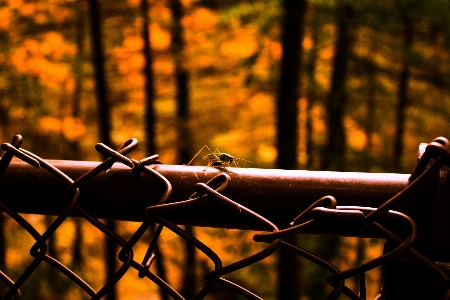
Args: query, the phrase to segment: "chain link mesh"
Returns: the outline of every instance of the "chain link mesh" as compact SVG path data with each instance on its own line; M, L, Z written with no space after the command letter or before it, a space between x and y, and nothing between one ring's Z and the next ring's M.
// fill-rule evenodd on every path
M3 204L0 197L0 209L26 231L35 241L29 253L33 259L19 276L14 278L0 270L0 279L8 289L3 299L21 299L20 289L40 264L47 264L56 269L73 282L92 299L102 299L131 268L137 270L140 278L145 278L157 285L175 299L184 299L179 292L151 271L150 267L156 258L155 250L161 231L165 227L185 240L207 256L214 265L214 269L203 276L206 282L193 299L203 299L217 285L230 289L248 299L262 299L257 295L243 287L222 277L228 274L249 266L273 254L280 246L318 265L331 273L325 280L333 289L326 299L337 299L342 293L351 299L366 299L364 277L365 273L386 263L402 255L407 254L437 275L440 281L435 284L435 291L445 294L444 298L448 299L450 279L440 264L432 261L413 247L418 231L416 223L408 215L391 209L401 202L408 201L415 190L420 189L426 179L440 171L442 166L450 164L450 153L442 140L436 140L428 145L411 176L408 185L400 192L377 208L354 206L338 206L338 200L329 195L319 199L292 221L289 228L280 230L274 223L253 211L227 197L223 193L229 186L231 178L225 171L205 183L198 182L195 186L195 192L190 198L180 202L171 203L172 185L165 177L151 167L159 163L157 154L138 161L127 156L137 145L137 140L131 139L116 151L103 144L96 144L96 150L107 157L103 162L79 178L71 178L40 157L20 147L22 143L22 137L18 134L10 144L5 142L1 147L6 152L0 160L0 177L6 171L13 156L18 158L34 167L44 169L66 185L65 193L61 195L62 202L66 203L65 207L42 234L20 215ZM111 230L102 222L85 211L78 201L83 190L83 185L100 173L108 170L116 162L120 162L129 167L132 173L151 177L158 182L164 192L158 204L144 208L145 219L128 240ZM236 209L243 215L266 227L266 231L255 234L252 239L256 242L268 244L264 249L243 259L224 266L219 255L198 239L164 217L167 212L186 209L195 206L199 209L210 201L217 201ZM121 264L115 273L101 289L95 290L82 278L48 253L48 240L74 211L114 241L120 248L117 257ZM389 251L385 251L381 256L346 270L340 270L333 264L298 246L285 241L285 237L301 234L312 228L337 222L356 221L394 245ZM137 242L143 240L143 236L151 226L156 226L142 262L135 261L133 250ZM407 228L407 235L400 237L394 233L396 229L383 225L386 217ZM345 285L345 280L355 276L360 276L360 286L358 294ZM384 299L381 293L376 299Z

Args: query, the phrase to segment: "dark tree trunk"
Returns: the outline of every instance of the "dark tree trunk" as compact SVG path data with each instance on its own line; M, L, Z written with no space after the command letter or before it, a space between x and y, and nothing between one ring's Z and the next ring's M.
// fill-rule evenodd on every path
M345 167L345 159L346 141L345 130L343 122L345 107L347 100L346 84L347 72L347 67L350 56L352 35L353 29L351 25L353 14L353 9L349 3L341 4L337 6L337 26L338 34L335 46L336 51L334 56L333 67L333 71L331 81L331 88L329 96L326 103L327 121L328 139L325 147L322 162L322 170L344 171Z
M174 62L176 89L177 117L177 128L178 142L177 140L178 163L182 164L188 162L191 158L191 151L190 147L191 143L190 133L188 124L189 116L189 88L188 83L189 79L189 75L184 65L184 51L185 45L181 21L183 16L183 8L180 0L170 0L169 3L172 15L171 40L171 51L174 58ZM183 283L181 289L181 294L187 299L191 299L195 296L197 283L195 249L191 243L185 241L185 259L183 269ZM189 234L194 235L194 227L186 224L185 229Z
M45 268L46 272L45 277L48 283L47 283L51 292L55 296L62 296L67 292L66 284L63 277L56 268L50 265L46 265ZM60 260L60 256L56 246L57 242L56 234L53 234L46 243L47 245L47 254L51 257L57 260ZM45 225L48 229L50 226L56 218L56 217L45 215Z
M154 102L155 98L154 79L154 75L152 67L153 62L153 58L150 45L149 32L149 28L150 22L148 8L148 0L141 0L141 7L143 19L142 37L144 41L144 46L143 51L145 62L144 68L145 84L145 104L146 102L145 110L145 114L146 126L145 130L147 154L152 155L156 153L155 132L155 122L156 124L155 115Z
M84 42L85 34L85 17L86 9L84 0L77 0L76 7L76 44L77 52L76 56L73 70L75 79L75 84L73 96L72 107L72 116L76 118L80 117L80 102L82 94L83 88L83 80L84 76L83 71ZM78 149L78 142L76 146Z
M302 51L301 44L303 37L303 29L304 17L306 9L306 0L284 0L282 3L282 8L284 15L282 26L282 34L281 39L282 47L281 70L276 102L277 116L277 148L278 154L276 163L278 168L287 169L295 169L298 167L297 158L298 134L298 103L300 96L300 83L301 61ZM300 296L300 260L298 256L288 251L281 249L279 253L278 268L278 283L277 299L288 300L297 300ZM287 241L296 244L296 238L294 236L287 238Z
M370 156L373 146L372 136L375 130L374 128L375 126L376 94L377 85L376 80L376 76L375 69L371 62L367 68L367 96L367 115L366 120L365 133L367 137L367 142L365 147L366 157L364 161L364 171L369 172L371 167L371 162L372 160Z
M164 256L161 251L159 245L156 244L154 247L154 253L156 258L155 262L156 266L157 274L163 281L167 282L166 269L164 265ZM164 290L165 289L160 288L159 290L160 298L163 300L169 300L169 296L168 295ZM154 225L153 224L150 228L151 239L154 236L156 229Z
M99 128L99 137L101 142L111 147L113 147L111 138L110 109L107 92L105 70L104 66L105 62L103 46L103 41L101 29L101 20L98 2L97 0L89 0L91 33L92 62L94 69L95 85L97 97L97 105ZM105 245L106 281L113 277L116 269L116 254L118 247L112 238L106 238ZM117 292L115 287L113 287L106 297L107 300L113 300L117 299ZM116 223L112 220L107 220L106 224L111 231L116 231Z
M313 47L309 50L308 57L306 66L306 81L307 79L306 95L307 101L305 127L306 132L305 133L306 154L307 158L305 165L306 169L311 169L314 165L313 138L312 113L312 109L314 101L316 101L317 93L317 82L315 78L316 65L318 54L318 33L319 29L317 12L312 11L311 29L312 33L312 39Z
M99 137L101 142L111 147L113 146L110 135L111 133L111 127L110 106L108 102L105 68L105 62L103 44L103 39L101 30L102 26L100 13L99 9L98 0L89 0L90 8L91 38L92 58L92 62L94 69L95 89L97 97L97 108L99 127Z
M409 18L406 13L403 16L404 34L404 54L403 65L398 84L398 99L396 125L397 131L395 136L394 155L394 162L395 170L393 171L399 172L403 171L401 164L401 159L403 152L403 142L405 127L405 118L406 110L408 103L408 83L410 75L410 71L408 61L408 53L410 49L412 43L413 35L413 30L411 22Z
M361 265L365 261L366 257L366 249L365 240L361 238L359 238L357 242L356 249L356 257L354 265L357 266ZM360 279L359 276L355 276L354 278L353 276L354 285L359 288L358 289L357 291L360 295L364 293L365 289L361 285Z
M82 228L82 223L83 223L81 218L74 218L75 232L74 244L72 252L72 269L75 271L81 271L83 266L84 260L82 254L83 241Z
M150 45L149 26L150 24L148 0L141 0L141 8L143 19L142 37L144 41L143 53L145 61L144 69L145 85L145 101L146 105L145 114L145 119L146 149L147 155L152 155L156 153L155 132L155 115L154 103L155 97L153 65L153 57ZM155 262L158 276L163 280L167 282L166 272L163 261L163 256L158 244L155 244L154 253L157 258ZM166 292L162 289L159 289L161 300L168 300L169 298ZM151 237L153 237L155 230L153 224L150 228Z
M180 292L185 299L193 299L196 294L197 277L196 274L196 262L195 249L193 245L188 242L185 242L185 260L183 266L183 283ZM185 225L185 231L192 236L195 236L194 227L190 225Z
M56 235L53 234L48 240L47 245L47 251L48 255L56 259L58 259L59 256L56 249ZM55 217L48 215L46 215L45 218L45 225L48 229L53 222L55 218ZM49 269L57 271L52 267Z
M281 70L276 102L277 116L277 146L278 154L276 163L278 168L289 169L297 169L298 124L297 119L299 111L298 105L300 86L301 56L302 52L301 43L303 36L303 21L306 8L306 0L284 0L282 9L284 13L281 41L283 50L281 61Z
M83 64L85 28L85 14L86 12L85 1L81 0L78 0L76 4L76 41L77 53L74 66L75 82L72 104L72 115L75 119L80 117L80 106L83 84ZM82 218L74 218L73 220L75 224L75 236L72 254L72 268L75 270L81 270L83 264L82 249L83 240L82 231ZM70 159L79 160L83 159L80 154L80 149L79 140L69 142L72 155Z
M107 237L105 241L106 252L105 256L107 281L108 280L113 277L116 270L116 254L118 247L114 240L111 238ZM116 286L114 286L107 295L106 298L108 300L113 300L117 299L117 293ZM106 224L111 231L116 232L116 222L113 220L106 220Z
M353 30L352 24L353 14L353 9L349 3L342 3L345 1L339 1L336 9L337 19L337 38L335 44L335 53L333 61L333 71L331 81L331 88L329 96L326 102L328 140L322 158L322 169L327 170L344 171L345 167L345 157L346 143L345 130L343 122L346 102L347 100L346 88L347 68L348 63L351 53L351 46ZM340 236L320 236L320 242L321 246L316 253L326 261L331 261L339 254L340 244ZM312 299L324 299L328 293L324 283L320 286L318 286L311 290L313 294L309 295ZM317 274L311 277L318 278L325 278L327 274L326 270L320 269Z
M181 22L183 15L183 8L180 0L170 0L169 4L172 14L173 21L171 31L171 51L174 58L174 62L176 89L178 140L178 159L179 163L187 163L191 158L191 148L190 150L191 141L188 123L189 115L189 75L184 62L184 53L185 43L183 34L183 30Z
M326 261L331 261L335 259L341 246L340 245L340 236L319 235L317 236L313 236L307 241L311 244L315 244L313 253L321 258ZM328 295L331 290L330 285L326 283L325 278L330 274L329 271L325 270L321 267L314 265L311 272L308 274L310 279L310 283L307 288L306 295L308 299L325 299Z

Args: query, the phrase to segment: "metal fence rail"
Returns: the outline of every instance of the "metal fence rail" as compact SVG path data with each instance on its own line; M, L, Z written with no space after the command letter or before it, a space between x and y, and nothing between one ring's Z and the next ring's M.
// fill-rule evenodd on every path
M450 208L447 173L450 157L447 139L439 138L428 145L412 175L325 172L224 168L163 165L157 161L157 155L138 161L127 156L137 145L137 140L131 139L116 151L98 143L95 149L108 157L104 162L47 161L20 147L23 139L17 135L11 144L1 144L5 153L0 161L0 209L28 232L36 241L29 251L34 260L18 278L11 278L0 270L0 280L9 287L4 299L20 299L19 289L41 263L51 265L73 281L93 299L100 299L115 285L130 268L138 270L140 276L157 284L175 299L184 299L179 292L149 270L155 258L154 248L163 227L168 228L206 254L216 268L203 276L207 283L193 299L203 299L216 284L226 287L249 299L262 299L241 286L222 278L227 274L246 267L271 255L281 246L327 269L331 274L325 279L334 289L326 299L336 299L341 293L352 299L365 299L364 291L358 295L345 285L345 280L355 276L363 278L364 273L379 266L383 265L383 289L377 299L450 299L450 280L447 274L450 245L448 212ZM72 271L47 253L47 241L70 215L82 217L98 228L106 235L114 239L121 249L118 255L121 266L104 287L97 291ZM383 255L350 270L340 270L332 264L297 246L286 242L283 238L303 233L332 234L347 236L383 238L387 240ZM178 226L179 224L259 230L253 239L267 244L265 250L224 267L219 256L204 244ZM110 230L99 219L105 219L141 221L139 229L127 240ZM40 235L19 213L45 214L57 216L53 223ZM153 223L158 226L142 262L134 261L133 248ZM13 155L21 160L12 160Z

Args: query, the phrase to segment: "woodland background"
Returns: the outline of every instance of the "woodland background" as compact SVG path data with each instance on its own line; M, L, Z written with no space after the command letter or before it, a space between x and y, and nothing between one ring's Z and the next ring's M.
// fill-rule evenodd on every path
M334 0L162 0L101 1L97 0L2 0L0 5L0 138L6 143L18 132L25 137L24 148L48 159L99 160L93 145L99 141L116 148L130 137L138 138L141 147L131 155L137 159L156 153L165 164L186 164L204 144L252 162L240 161L242 167L410 173L416 162L418 144L449 133L450 3L446 0ZM294 261L280 253L229 277L266 299L322 299L328 289L320 270L302 261ZM49 245L49 251L98 289L115 265L109 258L115 248L99 246L102 234L80 220L73 219L63 225ZM198 290L204 270L209 268L204 258L187 249L180 255L184 242L169 232L163 232L160 248L163 255L158 271L188 298ZM382 240L303 236L296 242L344 268L382 253ZM205 228L187 228L208 245L213 245L226 264L257 249L250 232ZM29 262L22 249L29 249L33 241L11 221L1 216L0 269L13 273ZM49 276L50 269L41 266L25 286L24 299L86 299L74 285L55 275ZM130 271L106 299L167 299L151 281L143 281ZM379 269L368 275L369 300L379 292ZM130 235L138 224L106 221L124 236ZM228 291L215 289L207 299L241 299ZM41 216L26 216L34 226L42 229L53 219ZM147 250L144 242L135 252Z

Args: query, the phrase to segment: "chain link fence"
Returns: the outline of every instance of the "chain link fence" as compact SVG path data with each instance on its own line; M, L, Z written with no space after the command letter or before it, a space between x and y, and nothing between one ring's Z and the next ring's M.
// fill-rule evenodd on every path
M329 275L324 279L333 289L325 299L337 299L341 294L350 299L365 299L365 273L383 265L383 286L377 299L449 299L450 280L447 274L450 244L448 219L447 167L450 163L449 142L441 137L426 145L415 169L405 184L391 179L382 182L369 180L366 192L362 194L348 182L340 181L339 186L330 185L326 178L319 180L320 189L308 194L307 189L315 189L310 186L304 188L305 197L328 191L313 201L303 200L296 204L302 211L295 211L288 203L297 202L291 195L296 178L286 173L288 178L278 179L276 170L246 179L232 168L212 165L213 172L202 172L213 177L204 181L188 167L175 177L161 166L157 154L139 161L127 156L137 145L137 140L131 139L116 151L100 143L94 148L107 158L99 164L70 163L61 167L22 148L22 137L18 134L11 143L3 143L1 147L6 152L0 160L0 210L25 230L35 241L29 252L32 260L17 278L0 270L0 280L7 289L4 299L21 299L20 289L41 264L48 264L73 282L91 299L102 299L129 270L136 269L140 277L154 283L175 299L184 299L180 292L149 270L156 257L155 248L163 228L167 228L205 254L211 261L214 268L202 276L206 282L193 299L204 299L217 284L249 299L263 299L244 287L224 278L228 274L252 265L274 254L278 248L284 248L329 271ZM113 240L120 248L117 258L120 264L114 275L99 290L94 290L87 281L49 254L48 241L70 216L82 217ZM346 270L341 270L331 263L300 247L285 241L288 236L312 233L378 237L386 240L383 255ZM263 250L228 265L223 265L221 258L212 249L182 228L181 224L260 230L253 237L254 242L266 244ZM141 226L126 240L101 222L101 218L139 221ZM42 234L20 215L25 212L57 216ZM134 259L134 248L152 226L156 226L142 262ZM115 162L123 163L128 179L105 177L105 171L110 170ZM49 193L45 202L26 205L22 200L43 190ZM346 285L346 279L359 276L360 287L357 294ZM94 198L104 203L101 209L82 199L85 194L92 202ZM99 177L114 181L100 191ZM111 186L121 189L128 196L112 195ZM340 202L341 193L352 194L352 201ZM129 178L147 178L146 188ZM47 174L34 177L32 168L44 170ZM13 155L23 161L20 168L17 162L12 161ZM265 181L256 187L248 184L259 180ZM231 184L241 188L239 192L232 192ZM109 202L114 196L123 203ZM186 191L195 190L192 195L185 197ZM140 203L136 194L147 199ZM345 177L345 172L333 175ZM282 198L287 201L275 205ZM378 202L369 199L375 195ZM43 183L35 182L39 176Z

